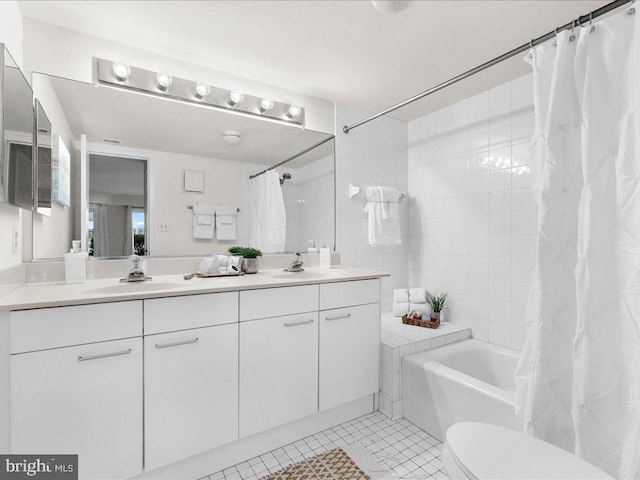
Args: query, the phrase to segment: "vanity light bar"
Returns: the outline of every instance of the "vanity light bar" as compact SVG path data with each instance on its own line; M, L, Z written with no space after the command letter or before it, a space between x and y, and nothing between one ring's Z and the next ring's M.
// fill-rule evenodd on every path
M94 57L95 83L144 93L242 114L255 116L297 126L305 127L305 112L304 108L294 105L274 101L260 97L207 85L200 82L170 76L163 72L155 72L117 62Z

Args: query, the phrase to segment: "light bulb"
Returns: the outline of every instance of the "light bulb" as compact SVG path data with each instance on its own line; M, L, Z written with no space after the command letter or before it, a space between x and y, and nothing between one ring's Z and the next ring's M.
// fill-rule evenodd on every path
M195 89L195 96L199 99L203 99L209 95L211 91L211 90L210 86L201 83L197 83Z
M288 118L292 119L297 117L300 116L300 115L302 111L301 107L300 107L293 105L291 106L290 106L286 114Z
M230 92L228 104L233 107L234 107L238 104L244 99L244 95L242 93L235 91L231 91L233 92Z
M126 81L129 77L131 73L131 68L127 65L123 63L114 62L112 66L112 74L115 79L119 81Z
M270 110L274 107L274 103L272 100L266 99L265 100L264 98L260 100L258 108L261 113L265 113L265 112Z
M172 77L169 75L158 73L156 76L156 85L158 89L162 91L166 91L172 83Z

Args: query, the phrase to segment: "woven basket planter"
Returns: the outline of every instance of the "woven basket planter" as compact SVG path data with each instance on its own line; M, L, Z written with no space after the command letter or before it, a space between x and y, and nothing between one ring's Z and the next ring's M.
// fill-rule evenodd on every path
M434 321L427 321L420 319L409 318L405 314L402 318L403 324L407 324L426 328L430 328L434 329L439 327L440 323L440 319L439 318Z

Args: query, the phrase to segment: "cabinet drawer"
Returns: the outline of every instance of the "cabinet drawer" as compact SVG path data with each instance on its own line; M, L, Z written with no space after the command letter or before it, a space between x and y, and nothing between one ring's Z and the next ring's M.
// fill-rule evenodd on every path
M355 305L360 305L380 302L380 279L321 284L320 287L320 310L331 309Z
M224 293L184 296L144 300L144 331L145 335L210 326L233 323L238 323L238 292Z
M139 336L142 336L142 301L130 301L77 306L49 308L10 312L11 334L11 353L19 353L96 342Z
M246 291L240 291L240 321L249 320L316 311L318 310L318 285L304 285L306 286L285 287Z

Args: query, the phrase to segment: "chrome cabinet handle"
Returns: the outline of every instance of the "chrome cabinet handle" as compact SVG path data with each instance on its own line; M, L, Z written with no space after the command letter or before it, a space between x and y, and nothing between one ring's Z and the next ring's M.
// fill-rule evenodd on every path
M198 337L195 338L190 340L175 342L163 344L155 344L156 349L157 348L165 348L195 343L199 341Z
M129 348L129 349L121 351L109 353L93 355L89 356L78 356L78 361L85 361L98 359L116 356L126 355L132 352L132 348Z
M315 321L313 319L309 319L311 320L307 320L298 322L288 322L284 323L284 326L287 327L293 327L308 324L312 323Z
M346 315L342 315L333 317L325 317L326 322L327 321L331 321L343 319L350 318L351 316L351 314L344 314Z

